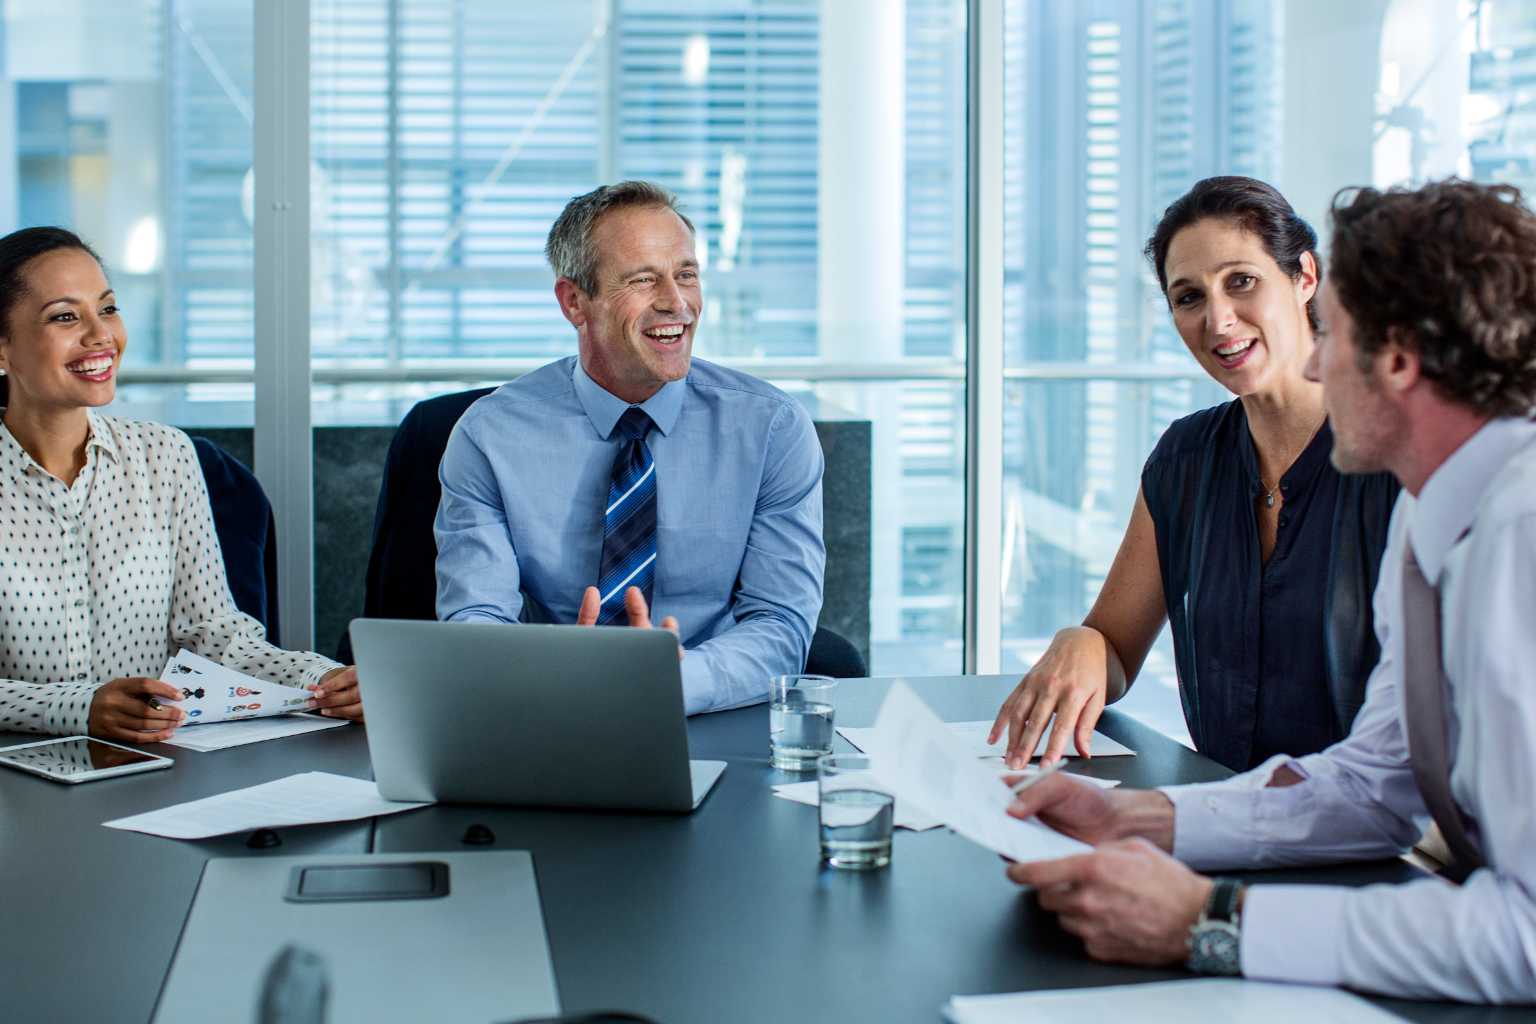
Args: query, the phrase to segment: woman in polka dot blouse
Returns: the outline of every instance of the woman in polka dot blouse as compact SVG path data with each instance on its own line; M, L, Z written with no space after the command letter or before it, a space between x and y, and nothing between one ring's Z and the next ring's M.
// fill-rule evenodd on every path
M99 259L76 235L58 228L27 228L0 239L0 561L0 730L92 735L143 744L168 739L183 715L155 698L180 699L182 693L155 678L180 647L268 681L310 688L325 715L362 718L355 671L316 654L284 651L266 643L262 625L236 609L229 590L203 478L190 438L174 428L102 415L93 410L112 401L127 334Z

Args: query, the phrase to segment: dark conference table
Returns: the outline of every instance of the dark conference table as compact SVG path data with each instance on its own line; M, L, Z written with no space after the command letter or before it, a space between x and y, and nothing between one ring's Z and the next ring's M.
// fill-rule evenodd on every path
M872 873L847 873L819 868L816 810L772 796L771 784L811 778L772 770L767 763L766 710L761 706L693 718L688 725L693 757L728 760L730 766L698 812L685 816L442 805L368 822L281 829L279 847L251 849L244 834L196 842L170 840L100 827L108 820L312 770L371 778L365 730L354 726L204 754L168 747L149 748L178 759L171 769L70 787L0 769L0 863L6 923L0 943L0 1016L7 1020L148 1021L206 860L214 857L528 848L533 853L552 956L564 1012L626 1008L671 1024L779 1024L795 1022L936 1022L949 995L1118 984L1189 977L1183 973L1098 965L1023 892L1006 880L998 857L942 829L917 834L898 829L890 869ZM1075 766L1134 787L1219 779L1226 770L1111 708L1099 728L1139 753ZM1016 676L908 679L946 721L990 717ZM1332 869L1255 873L1249 879L1359 884L1412 879L1419 872L1399 860ZM1377 1000L1407 1020L1462 1023L1533 1020L1532 1011ZM839 685L838 723L870 725L889 680L852 680ZM460 840L473 823L493 830L493 846L467 847ZM0 746L37 738L0 733Z

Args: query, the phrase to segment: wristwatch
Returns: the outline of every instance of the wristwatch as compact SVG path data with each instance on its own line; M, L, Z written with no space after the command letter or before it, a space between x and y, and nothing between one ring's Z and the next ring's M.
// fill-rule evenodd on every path
M1193 972L1208 975L1235 976L1241 974L1240 955L1240 907L1246 886L1233 879L1217 878L1199 918L1191 928L1188 940L1189 955L1185 965Z

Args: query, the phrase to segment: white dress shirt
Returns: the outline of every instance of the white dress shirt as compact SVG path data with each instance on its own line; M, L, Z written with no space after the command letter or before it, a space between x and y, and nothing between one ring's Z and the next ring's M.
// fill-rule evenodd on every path
M1367 699L1348 738L1321 753L1291 761L1281 756L1227 782L1165 789L1175 806L1175 856L1200 870L1309 864L1398 855L1416 839L1429 819L1410 770L1402 715L1401 563L1408 542L1428 582L1441 591L1443 660L1449 684L1448 714L1452 793L1478 835L1487 865L1458 888L1434 876L1400 886L1345 887L1260 884L1248 889L1242 914L1242 972L1253 978L1345 986L1387 994L1498 1003L1536 1001L1536 628L1536 422L1502 418L1488 423L1436 470L1416 499L1403 492L1394 511L1373 606L1382 656L1368 683ZM1295 786L1264 788L1274 771L1286 763L1305 780Z
M70 487L44 471L0 423L0 729L73 735L87 733L90 703L98 686L119 677L157 677L180 647L270 682L298 685L314 683L338 664L317 654L284 651L266 643L262 624L237 610L229 590L205 485L193 445L184 432L156 424L91 413L85 466Z

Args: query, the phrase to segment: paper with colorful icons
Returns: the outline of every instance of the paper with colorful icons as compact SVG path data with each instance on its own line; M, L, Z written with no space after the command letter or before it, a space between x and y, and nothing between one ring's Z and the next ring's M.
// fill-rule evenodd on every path
M308 710L315 706L312 692L301 688L269 683L226 667L186 650L180 650L168 663L160 679L183 691L183 699L175 704L188 715L182 727L279 715Z

